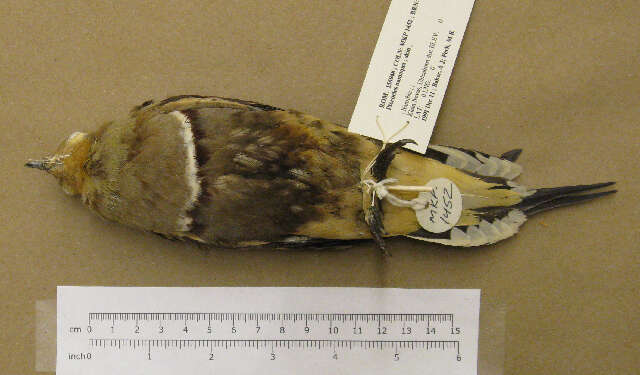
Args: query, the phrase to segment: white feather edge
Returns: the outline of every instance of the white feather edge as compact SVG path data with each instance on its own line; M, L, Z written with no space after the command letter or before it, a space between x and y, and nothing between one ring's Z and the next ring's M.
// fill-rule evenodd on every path
M189 195L183 207L183 212L178 218L176 223L179 231L189 231L192 222L192 218L188 216L188 211L192 209L197 201L201 191L201 185L198 176L198 169L196 157L195 139L193 133L191 124L189 118L179 111L174 111L169 113L179 120L180 126L185 148L185 174L186 184L189 189Z
M501 177L510 180L515 178L521 174L523 168L519 164L493 156L488 157L476 152L474 157L464 152L454 148L436 145L430 145L429 148L448 155L446 164L462 170L484 176Z
M497 242L512 236L518 232L519 228L527 219L525 214L520 209L514 209L509 211L508 215L491 223L485 220L481 221L479 225L468 226L466 233L461 229L456 227L452 228L449 239L431 239L415 236L407 235L407 237L419 240L453 246L468 247L485 245Z

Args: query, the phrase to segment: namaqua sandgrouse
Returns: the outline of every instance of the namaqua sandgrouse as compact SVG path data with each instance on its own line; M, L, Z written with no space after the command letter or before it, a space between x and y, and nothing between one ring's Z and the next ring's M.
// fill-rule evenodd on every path
M54 155L41 160L28 162L26 166L43 170L56 177L67 194L80 195L84 204L104 218L176 239L189 239L208 244L227 247L267 245L279 247L324 245L359 239L374 238L383 247L382 237L403 236L452 246L473 246L490 244L514 235L527 218L542 211L591 199L614 192L608 191L586 194L582 192L612 185L608 183L541 189L529 189L512 181L523 170L515 161L521 150L514 150L497 157L466 149L431 145L423 155L400 148L407 140L397 142L381 150L381 142L347 132L345 128L299 112L242 100L204 96L190 95L172 97L156 103L149 101L133 109L128 117L107 123L92 133L73 133L60 146ZM462 211L454 227L436 234L422 228L413 209L392 205L386 200L364 193L363 173L369 165L374 182L390 177L402 185L419 186L442 176L454 183L462 194ZM395 196L407 200L417 197L416 191L398 191Z

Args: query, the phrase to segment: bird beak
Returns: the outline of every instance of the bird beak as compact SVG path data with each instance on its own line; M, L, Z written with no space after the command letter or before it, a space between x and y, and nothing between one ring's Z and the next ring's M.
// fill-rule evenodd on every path
M45 160L32 160L28 161L25 165L26 167L38 169L46 171L50 170L52 165L48 159L43 159Z

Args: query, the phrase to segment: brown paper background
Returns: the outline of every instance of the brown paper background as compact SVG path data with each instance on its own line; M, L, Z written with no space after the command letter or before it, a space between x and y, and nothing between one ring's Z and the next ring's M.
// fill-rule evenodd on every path
M640 3L636 1L523 1L501 0L476 2L432 141L500 153L515 147L524 147L522 183L534 186L551 186L617 180L619 194L584 205L545 213L525 224L518 236L493 246L464 250L401 239L388 242L394 257L384 259L371 243L336 251L205 250L105 222L85 209L79 201L65 196L50 176L23 167L25 160L51 152L71 131L92 129L147 99L187 93L211 94L249 99L307 112L343 124L348 124L389 2L385 1L255 1L116 2L110 5L76 1L48 2L5 0L0 7L0 182L0 318L0 367L5 374L35 373L35 300L55 298L55 285L213 286L353 286L427 288L481 288L484 302L506 307L505 374L630 374L640 367L639 307L638 152L640 105Z

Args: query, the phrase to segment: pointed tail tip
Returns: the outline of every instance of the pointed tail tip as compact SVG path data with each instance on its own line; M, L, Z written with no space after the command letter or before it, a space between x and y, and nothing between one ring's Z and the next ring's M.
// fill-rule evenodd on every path
M544 201L526 208L522 211L529 217L538 213L557 208L577 204L583 202L590 201L604 196L611 195L617 192L617 189L610 190L586 194L566 195L559 196L546 201ZM609 183L597 184L595 185L610 186L614 183L613 182Z
M580 187L584 189L585 190L589 190L596 189L613 185L617 182L613 181L609 181L607 182L598 183L583 185L576 185L576 187Z
M609 190L606 191L589 194L585 194L593 196L591 199L594 199L599 197L608 195L613 194L618 192L619 191L617 189ZM609 186L608 184L607 186Z
M615 183L613 180L608 182L582 185L576 185L564 186L552 188L542 188L536 189L536 193L530 197L526 198L529 202L533 202L537 201L539 202L548 200L553 198L558 197L565 195L574 195L582 192L599 189L614 185Z
M607 182L600 183L589 185L584 185L586 186L590 186L592 190L593 189L596 189L611 186L617 183L614 181L609 181Z

